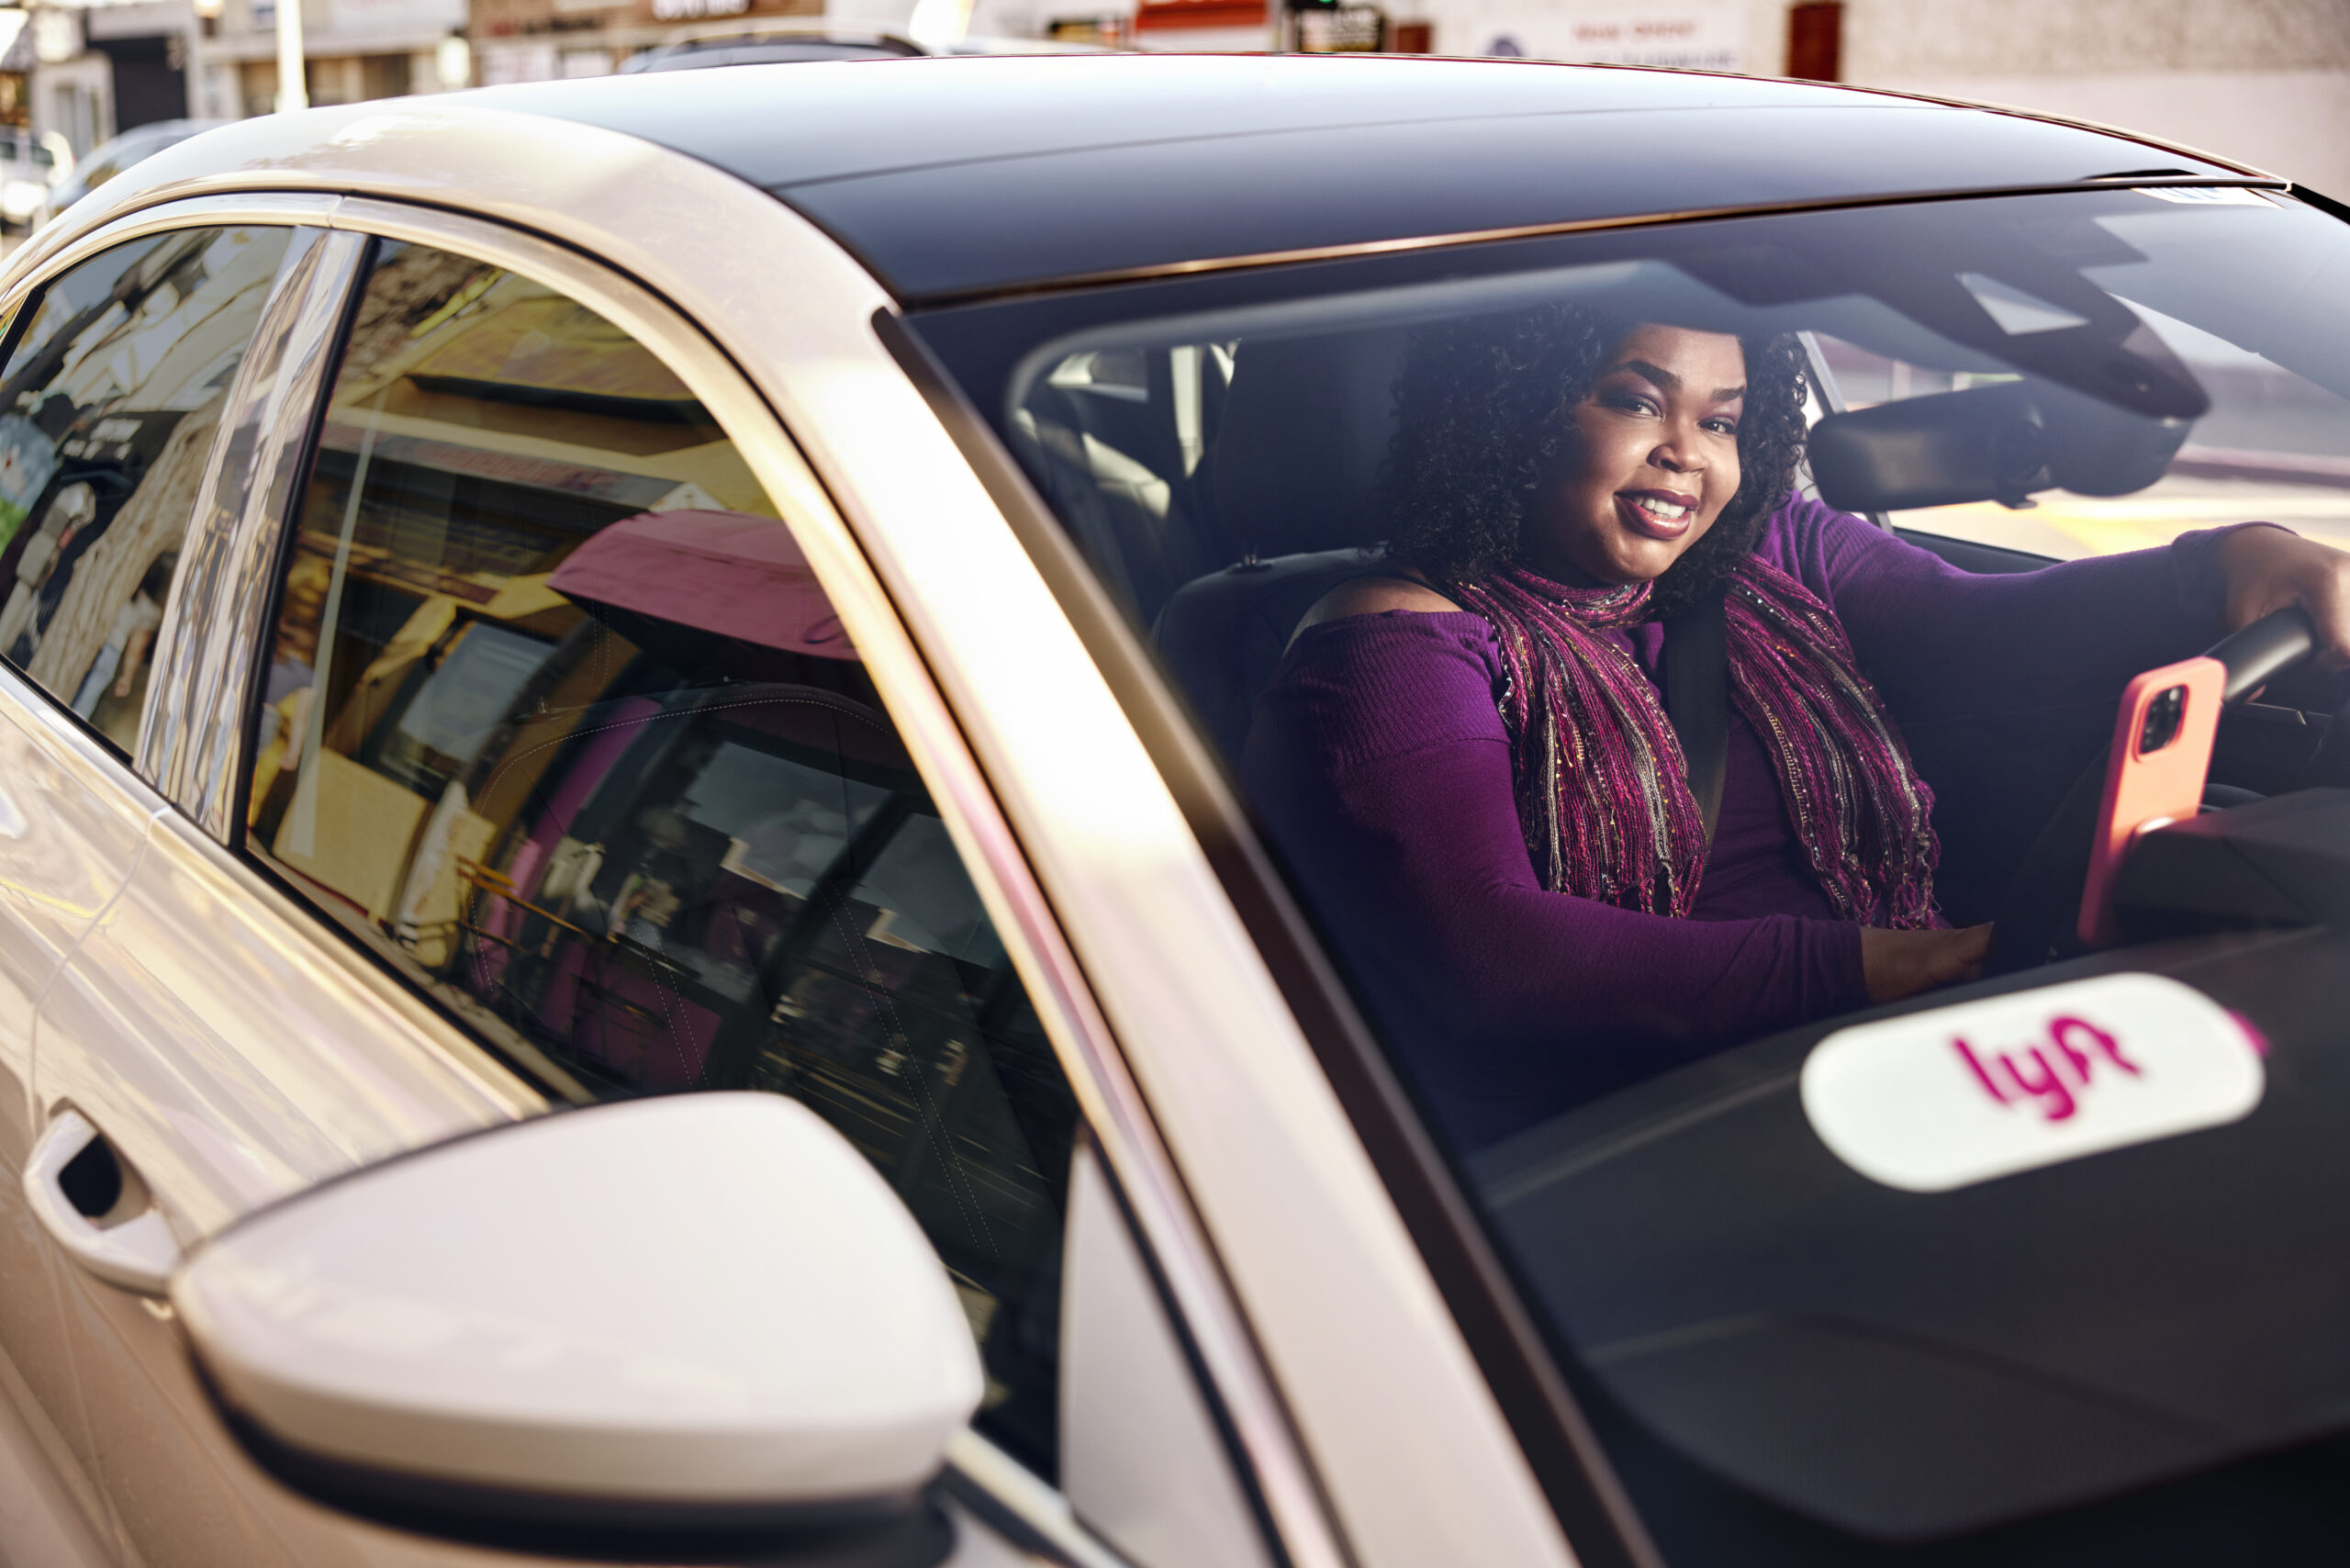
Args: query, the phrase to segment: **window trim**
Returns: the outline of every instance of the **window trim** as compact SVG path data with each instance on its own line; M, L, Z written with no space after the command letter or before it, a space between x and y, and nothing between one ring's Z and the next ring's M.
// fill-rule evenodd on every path
M175 230L241 225L330 228L329 218L342 198L335 196L296 193L256 192L182 198L132 212L95 228L39 257L38 264L0 285L0 318L19 309L31 294L84 261L122 242Z
M278 519L289 511L306 475L326 365L340 339L366 241L320 225L319 240L281 282L228 398L173 586L173 612L158 631L150 693L134 754L136 769L214 838L226 843L237 820L246 775L241 721L259 677L268 601L242 589L263 577L275 558ZM239 474L226 473L235 435L249 420L257 436Z
M595 310L655 353L705 405L778 507L867 666L1020 978L1079 1103L1086 1132L1139 1162L1166 1160L1163 1148L1136 1148L1147 1117L1128 1081L1107 1082L1116 1051L1021 850L941 694L856 543L783 423L730 356L669 302L618 268L519 228L439 209L353 196L337 202L329 226L339 232L436 247L521 273ZM240 844L242 812L232 808L219 830L204 827L210 859L232 862L245 886L263 885L281 913L298 917L308 936L401 995L407 1010L431 1014L436 1042L455 1035L464 1059L493 1056L463 1025L290 890ZM1044 1532L1036 1498L1058 1491L986 1439L968 1430L949 1450L949 1463L963 1483ZM263 520L257 569L219 578L216 622L265 628L274 613L287 526L307 473L301 472L279 512ZM1043 1535L1074 1562L1108 1567L1122 1560L1072 1519ZM250 682L244 709L234 717L225 774L241 783L250 766ZM305 408L312 428L324 409L325 376ZM1201 1391L1212 1402L1227 1399L1221 1381Z

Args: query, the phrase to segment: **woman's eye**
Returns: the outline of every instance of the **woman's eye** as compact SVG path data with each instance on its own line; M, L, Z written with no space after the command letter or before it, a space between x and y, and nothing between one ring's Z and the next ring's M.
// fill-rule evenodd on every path
M1622 411L1646 415L1654 414L1659 410L1652 399L1641 395L1629 393L1620 393L1610 399L1611 405Z
M1737 431L1737 423L1735 420L1724 417L1718 417L1704 421L1704 427L1719 434L1735 437Z

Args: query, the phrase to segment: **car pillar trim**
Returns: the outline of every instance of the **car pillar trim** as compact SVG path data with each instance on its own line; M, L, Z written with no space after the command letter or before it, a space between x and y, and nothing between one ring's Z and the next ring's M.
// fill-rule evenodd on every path
M226 401L174 585L168 646L159 649L157 690L143 717L137 758L141 771L209 834L229 843L240 823L249 709L258 671L254 652L264 641L285 526L298 493L326 373L366 242L358 235L312 229L318 241L289 259Z
M15 311L35 287L118 243L175 229L241 225L323 226L341 198L332 192L229 190L156 193L152 200L129 204L111 218L94 212L86 221L62 216L0 263L0 316Z

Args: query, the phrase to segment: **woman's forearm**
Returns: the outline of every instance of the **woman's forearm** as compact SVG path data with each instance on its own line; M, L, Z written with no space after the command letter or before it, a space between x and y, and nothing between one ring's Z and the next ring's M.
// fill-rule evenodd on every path
M1722 922L1672 919L1544 890L1535 880L1516 818L1506 746L1472 741L1428 747L1340 777L1333 812L1315 832L1328 835L1324 852L1307 856L1323 898L1338 900L1379 962L1409 986L1420 1006L1472 1038L1508 1046L1629 1035L1717 1042L1741 1038L1859 1006L1867 1001L1857 926L1786 915Z
M1818 509L1797 535L1806 541L1800 577L1828 599L1852 641L1857 658L1897 719L1923 722L2110 698L2133 673L2196 653L2221 634L2225 584L2214 559L2224 531L2187 534L2167 547L2065 563L2021 575L1969 575L1859 519Z

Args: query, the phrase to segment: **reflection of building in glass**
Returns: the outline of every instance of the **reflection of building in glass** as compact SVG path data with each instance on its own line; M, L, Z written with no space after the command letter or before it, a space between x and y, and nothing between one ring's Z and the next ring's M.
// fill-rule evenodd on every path
M227 393L287 249L289 230L201 230L119 247L72 272L43 292L0 375L0 654L126 752L133 742L145 695L149 654Z
M759 1088L794 1094L824 1115L890 1177L953 1270L988 1359L995 1428L1016 1449L1049 1454L1058 1219L1073 1108L1006 956L852 645L761 488L704 408L647 350L599 316L525 278L434 252L386 246L356 321L294 539L251 798L252 840L282 875L557 1092L580 1100L700 1088Z

